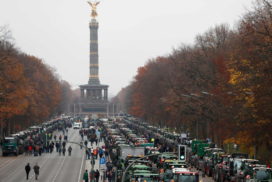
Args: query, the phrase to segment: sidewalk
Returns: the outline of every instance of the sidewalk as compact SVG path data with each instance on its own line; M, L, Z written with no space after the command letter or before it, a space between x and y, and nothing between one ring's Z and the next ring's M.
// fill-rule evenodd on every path
M98 168L100 175L99 182L103 182L103 175L105 170L106 172L106 165L104 164L100 164L100 159L99 154L96 160L95 158L95 162L94 169L92 170L96 171ZM85 168L85 170L88 170L88 174L92 169L91 161L90 159L86 159ZM94 143L92 147L90 142L88 142L88 148L93 148L100 147L104 145L105 145L103 141L97 144L99 145L97 145ZM104 180L104 182L107 182L107 180Z

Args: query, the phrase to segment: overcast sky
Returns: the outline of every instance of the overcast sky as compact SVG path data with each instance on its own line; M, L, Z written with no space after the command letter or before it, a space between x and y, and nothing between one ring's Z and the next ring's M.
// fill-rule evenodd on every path
M222 23L226 23L233 26L239 19L252 5L252 0L102 0L98 7L99 35L99 50L100 78L101 84L109 84L109 93L111 96L117 94L121 88L127 86L133 79L137 72L137 68L144 65L147 60L153 58L171 53L172 49L178 47L183 43L189 44L193 43L196 35L205 31L214 26ZM90 20L90 8L86 0L0 0L0 25L8 25L11 30L17 46L23 51L29 54L42 58L44 62L55 68L62 79L67 80L75 89L78 85L87 83L89 75L89 29L88 24Z

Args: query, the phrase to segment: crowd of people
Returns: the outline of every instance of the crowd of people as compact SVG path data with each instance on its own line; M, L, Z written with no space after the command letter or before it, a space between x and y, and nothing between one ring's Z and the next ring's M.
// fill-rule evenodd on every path
M103 181L108 180L106 181L110 182L114 181L115 175L115 170L116 170L111 160L109 153L109 146L107 146L106 141L105 134L102 127L101 128L97 122L96 125L92 127L89 129L81 129L79 132L80 135L82 140L80 143L82 148L84 147L86 154L86 159L90 161L91 167L90 171L86 170L83 176L83 180L86 182L99 182L99 179ZM104 168L99 170L95 168L95 164L100 162L98 161L103 158L107 161L105 165L105 170Z
M54 150L61 155L65 156L66 152L66 146L68 139L68 126L70 125L67 125L63 122L56 124L56 126L52 129L44 133L39 131L27 136L23 141L25 155L29 155L40 156L44 153L53 153ZM40 170L40 167L37 162L33 167L33 170L35 175L35 179L38 180L38 178ZM31 170L31 166L28 162L25 167L26 177L27 181L29 178L29 174ZM72 150L71 144L68 148L68 152L69 156L71 156ZM43 136L46 135L46 137Z
M66 149L66 143L68 139L68 129L64 127L65 128L58 128L55 130L49 133L46 133L47 136L45 137L41 134L31 135L26 138L24 142L24 149L25 155L29 155L40 156L43 154L41 153L52 153L56 147L56 152L63 153L63 155L65 155ZM58 138L56 133L60 133L58 132L62 132L63 133L58 135Z

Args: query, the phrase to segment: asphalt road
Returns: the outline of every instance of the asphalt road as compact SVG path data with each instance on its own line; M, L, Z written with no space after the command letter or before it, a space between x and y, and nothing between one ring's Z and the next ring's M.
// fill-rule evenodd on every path
M41 154L43 155L38 157L30 156L25 156L24 154L17 157L15 156L0 157L0 182L22 182L26 181L26 175L24 167L28 163L30 163L31 169L28 181L36 181L34 175L33 167L37 162L40 167L40 173L38 181L43 182L59 182L63 181L68 182L77 182L82 181L83 172L85 167L85 163L84 152L79 146L75 144L71 144L67 143L66 145L66 149L71 145L73 150L72 151L72 155L68 157L68 151L65 156L61 156L55 151L51 154ZM78 130L69 129L68 136L68 141L80 142L81 138L79 134L78 135Z

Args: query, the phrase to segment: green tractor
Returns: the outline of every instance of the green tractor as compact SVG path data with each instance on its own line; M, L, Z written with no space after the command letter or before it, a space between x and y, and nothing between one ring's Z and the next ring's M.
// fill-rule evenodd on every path
M10 155L8 154L13 154L17 156L19 154L23 153L23 145L21 145L16 137L5 137L3 143L2 148L2 152L3 156Z
M270 168L268 168L264 166L260 167L257 167L253 168L253 172L252 175L247 175L246 178L246 182L272 182L272 169Z

